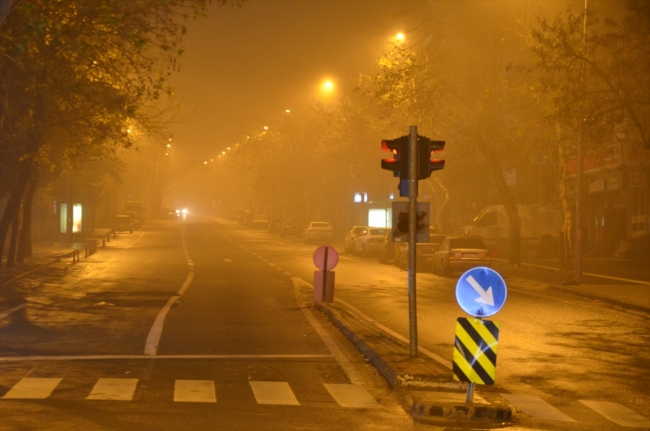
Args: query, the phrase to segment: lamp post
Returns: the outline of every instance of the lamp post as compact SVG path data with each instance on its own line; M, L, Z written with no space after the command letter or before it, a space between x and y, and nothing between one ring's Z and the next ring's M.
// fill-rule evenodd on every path
M574 275L575 283L581 284L582 280L582 240L583 236L582 231L583 216L584 184L584 147L583 143L584 139L584 120L583 105L579 104L579 133L577 153L577 160L578 164L577 168L576 191L576 218L575 241ZM587 14L588 0L585 0L584 7L583 34L583 52L586 48ZM584 61L581 65L580 76L580 86L584 85Z

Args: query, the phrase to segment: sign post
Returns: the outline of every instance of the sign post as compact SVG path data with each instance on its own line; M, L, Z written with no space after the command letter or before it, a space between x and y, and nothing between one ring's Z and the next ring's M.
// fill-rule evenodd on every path
M313 261L318 270L314 272L314 302L333 302L335 274L332 270L338 264L339 258L338 252L332 246L321 246L314 252Z
M460 276L456 286L456 299L460 308L475 319L458 318L456 328L453 359L453 376L455 380L467 382L468 386L466 402L472 402L475 384L493 385L495 380L498 339L499 335L499 322L482 320L497 313L504 306L507 296L507 288L505 282L499 273L487 267L477 267L469 270Z
M417 317L416 296L416 255L417 191L418 186L417 157L417 126L410 126L409 153L408 166L409 164L409 174L408 178L409 188L409 225L408 266L408 294L409 316L410 358L418 357Z

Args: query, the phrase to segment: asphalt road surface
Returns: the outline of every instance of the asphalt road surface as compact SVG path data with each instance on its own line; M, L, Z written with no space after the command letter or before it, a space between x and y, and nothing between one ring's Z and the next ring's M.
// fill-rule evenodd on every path
M389 388L344 337L317 313L306 310L292 280L300 279L312 283L314 267L311 256L318 244L305 245L300 240L249 230L227 221L191 218L155 223L144 231L122 236L114 245L71 269L56 268L17 287L26 305L0 321L0 430L39 429L222 429L247 430L434 429L414 423L400 405L402 393ZM620 430L644 427L650 415L649 391L650 335L649 316L594 302L509 286L507 305L492 319L501 323L496 388L477 388L503 395L519 409L512 429L589 430ZM373 260L343 254L336 270L336 297L408 338L406 272ZM455 278L418 273L418 321L420 345L451 361L456 318L464 315L454 300Z
M291 279L277 269L258 260L247 248L255 238L233 242L222 226L211 220L161 222L144 231L122 236L107 249L63 273L60 267L27 282L18 289L27 305L0 320L0 430L78 429L89 430L251 430L414 429L411 418L402 408L398 396L337 330L312 312L301 308Z

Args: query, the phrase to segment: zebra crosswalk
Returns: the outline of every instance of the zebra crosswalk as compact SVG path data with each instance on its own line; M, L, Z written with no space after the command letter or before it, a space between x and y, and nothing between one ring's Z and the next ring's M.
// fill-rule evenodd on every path
M535 419L547 422L566 423L574 423L579 422L568 415L559 408L557 408L538 396L505 393L498 396L504 398L519 411ZM617 403L611 402L579 400L580 403L608 420L624 427L641 428L650 428L650 421L627 407ZM430 404L460 404L464 402L466 394L462 393L427 391L425 396L421 394L417 398L425 399ZM483 398L474 394L474 404L491 404Z
M170 399L174 402L217 403L219 388L213 380L194 380L180 379L174 381L173 396L170 391ZM89 400L132 401L138 388L139 379L131 378L99 378L95 383L90 392L84 399ZM301 404L288 382L266 381L248 381L248 385L257 404L264 405L290 405L297 406ZM6 400L29 399L46 399L51 397L63 379L59 378L48 378L24 377L12 387L8 391L1 399ZM374 398L361 386L352 384L323 384L333 400L340 406L344 408L381 408Z

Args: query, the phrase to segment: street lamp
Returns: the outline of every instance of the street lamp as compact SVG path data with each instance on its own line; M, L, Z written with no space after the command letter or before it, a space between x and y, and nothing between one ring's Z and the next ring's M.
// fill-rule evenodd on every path
M400 43L404 42L405 38L405 35L401 32L400 32L395 35L395 40Z
M334 89L334 83L330 80L326 80L322 85L322 90L327 93L331 93Z

